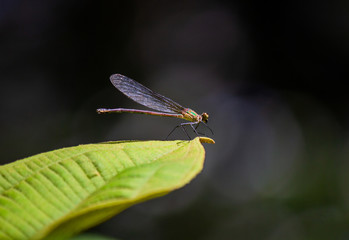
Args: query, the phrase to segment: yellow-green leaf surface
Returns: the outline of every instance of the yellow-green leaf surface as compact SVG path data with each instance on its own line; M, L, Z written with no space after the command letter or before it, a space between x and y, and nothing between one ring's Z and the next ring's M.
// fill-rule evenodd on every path
M214 142L207 138L197 138L191 141L125 141L83 145L56 150L40 154L21 160L0 167L0 239L66 239L76 233L102 222L125 209L137 203L165 194L186 184L202 170L205 153L201 142Z

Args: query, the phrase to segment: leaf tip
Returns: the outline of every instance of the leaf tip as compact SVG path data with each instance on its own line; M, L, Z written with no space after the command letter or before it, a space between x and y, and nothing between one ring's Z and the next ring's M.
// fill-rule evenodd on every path
M203 143L215 144L215 141L213 139L206 137L199 137L200 142Z

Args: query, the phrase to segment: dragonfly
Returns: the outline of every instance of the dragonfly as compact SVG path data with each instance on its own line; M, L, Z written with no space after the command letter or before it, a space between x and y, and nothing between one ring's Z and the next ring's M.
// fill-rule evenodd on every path
M207 124L209 116L207 113L198 114L192 109L183 107L179 104L172 100L148 88L134 80L123 75L119 74L113 74L110 78L111 83L120 91L129 98L138 103L144 106L157 111L153 111L134 109L119 108L111 109L101 108L97 109L97 114L110 113L129 113L142 114L165 117L170 117L182 119L189 121L182 123L174 128L167 136L166 139L179 127L181 127L189 139L191 139L184 126L189 125L198 137L200 135L197 129L200 123L204 124L211 132L213 134L212 130Z

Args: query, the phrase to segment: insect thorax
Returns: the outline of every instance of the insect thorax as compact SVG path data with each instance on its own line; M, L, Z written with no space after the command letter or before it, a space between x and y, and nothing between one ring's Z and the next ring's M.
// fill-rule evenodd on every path
M188 121L196 122L200 122L202 120L202 116L198 114L193 110L189 108L187 108L182 111L183 119L184 119Z

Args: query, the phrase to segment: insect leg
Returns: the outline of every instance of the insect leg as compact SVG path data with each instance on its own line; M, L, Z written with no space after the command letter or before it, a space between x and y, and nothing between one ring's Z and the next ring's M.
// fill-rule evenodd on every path
M197 131L195 127L193 125L200 123L198 122L187 122L185 123L181 123L182 126L186 125L190 125L193 130L198 137L200 135Z
M177 125L177 126L173 128L171 132L167 135L166 140L167 140L170 135L181 125Z
M195 128L197 130L199 126L199 124L202 122L198 122ZM203 136L208 136L204 133L198 132L199 134ZM194 124L195 124L195 123L194 122Z
M199 126L200 122L198 122L195 128L196 130Z
M184 127L184 125L185 125L187 124L182 124L184 123L180 124L181 127L189 139L190 141L191 139Z
M179 127L181 127L181 128L189 139L191 140L191 139L184 127L183 124L179 124L181 125L178 125L175 127L173 129L167 136L166 139L167 140L170 135Z
M211 131L212 135L214 135L213 131L205 122L201 122Z

